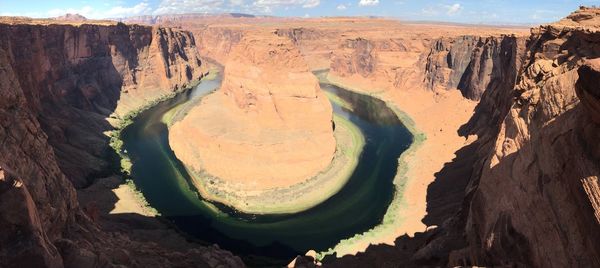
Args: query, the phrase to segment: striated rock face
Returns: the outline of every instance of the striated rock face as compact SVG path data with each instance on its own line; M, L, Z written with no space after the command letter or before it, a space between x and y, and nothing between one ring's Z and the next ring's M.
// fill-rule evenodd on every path
M194 39L190 33L161 28L118 25L113 26L85 25L78 26L56 25L43 26L37 25L0 25L0 34L6 37L0 42L0 47L6 54L6 62L14 71L18 83L23 90L28 106L40 123L55 152L61 168L77 188L87 185L94 175L103 175L108 167L108 139L103 132L113 129L105 118L115 113L118 118L160 96L182 87L201 76L200 60L194 46Z
M443 222L436 230L418 234L413 238L397 238L395 246L373 246L364 253L331 262L331 267L359 267L374 263L389 264L392 258L409 254L411 259L407 266L511 266L534 267L596 267L600 265L599 211L600 143L599 105L600 101L600 38L599 9L583 8L557 23L534 29L526 45L520 38L505 37L500 40L488 39L479 43L471 54L477 60L469 59L460 81L472 81L463 93L474 92L482 85L485 90L473 116L459 131L462 136L477 135L479 139L460 150L468 150L468 155L461 157L461 151L448 167L466 165L472 166L470 179L464 193L464 199L457 214ZM442 85L451 81L451 69L429 77L433 80L443 77ZM490 81L485 80L475 73L491 73ZM500 55L488 62L486 55ZM438 62L441 67L447 56L442 56ZM488 48L482 48L481 44L489 44ZM451 51L445 48L438 51Z
M359 37L352 39L345 39L332 53L330 67L330 79L335 77L349 81L353 81L356 86L367 91L383 91L390 88L405 90L419 86L422 74L418 71L419 59L423 52L423 44L424 40L411 40L407 37L389 38L383 38L379 37L371 39Z
M374 45L368 40L360 38L351 40L347 40L341 47L341 49L349 50L349 53L341 53L336 55L332 60L331 64L333 71L344 76L358 74L365 77L373 73L375 65L377 60L377 56L374 52Z
M471 54L479 41L480 37L472 36L462 36L455 38L439 39L434 41L429 54L426 59L425 74L425 80L427 87L432 90L439 88L447 89L448 88L456 88L460 81L471 60Z
M390 88L404 90L415 88L425 88L436 92L454 89L460 90L464 97L473 100L480 100L483 93L490 88L496 87L498 83L508 79L507 84L513 84L517 74L516 69L518 51L524 50L524 38L506 35L484 36L459 35L451 37L435 38L430 41L424 37L414 38L405 37L401 38L371 39L360 38L348 39L333 53L330 66L332 75L357 84L364 90L384 90Z
M181 87L200 77L201 70L193 38L190 33L161 28L119 25L56 25L46 21L47 25L13 23L0 25L0 100L0 229L0 267L111 267L121 265L133 267L155 267L224 265L233 266L243 265L238 259L219 250L198 248L188 252L177 252L166 250L155 243L138 243L121 234L103 232L80 210L73 184L81 186L108 167L107 158L108 139L102 132L112 129L106 118L115 110L121 115L144 104L144 99L152 99ZM190 260L181 256L196 256Z
M183 120L175 124L170 132L170 144L178 158L198 171L205 171L212 175L230 182L242 184L249 189L264 189L287 186L303 181L315 175L330 164L335 150L335 143L332 126L332 107L320 88L316 77L311 73L299 52L288 39L269 34L265 36L247 36L234 48L225 67L223 84L220 90L204 99L200 105L193 108Z
M210 58L223 63L227 62L228 56L234 47L239 43L245 33L240 29L233 29L221 27L205 27L207 28L194 29L194 34L198 39L198 48L202 56Z
M599 181L600 171L600 125L598 121L598 109L600 101L598 92L600 47L600 31L589 23L597 18L597 9L582 9L560 22L533 30L527 45L527 57L514 90L495 100L496 94L484 94L481 105L505 106L498 102L513 99L508 110L498 109L501 120L490 146L482 146L479 151L485 156L481 171L473 175L471 192L467 195L466 204L467 219L466 228L468 247L450 254L450 265L521 265L539 267L595 267L600 265Z
M464 97L474 100L479 100L485 90L495 87L493 81L509 80L509 84L516 79L517 50L524 50L524 39L512 36L488 37L463 36L456 38L444 38L435 40L425 61L425 75L424 80L427 88L431 90L440 89L444 90L458 88Z

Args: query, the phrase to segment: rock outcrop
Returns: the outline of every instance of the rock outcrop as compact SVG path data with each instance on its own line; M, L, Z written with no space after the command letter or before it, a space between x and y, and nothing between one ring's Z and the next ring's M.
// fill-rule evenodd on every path
M299 52L287 38L279 38L271 33L266 36L246 36L233 50L225 67L223 83L221 89L204 99L200 105L192 109L182 121L175 123L170 132L170 144L178 158L197 171L205 171L214 176L232 183L244 185L247 190L256 190L290 186L308 179L330 165L335 149L332 125L332 107L320 88L316 77L311 73Z
M500 42L489 39L481 44L491 44L488 49L504 51L490 53L501 57L493 60L491 81L476 79L473 88L485 88L473 118L458 131L464 136L477 135L476 141L457 152L457 157L442 170L441 175L449 167L472 166L470 179L464 190L464 198L456 214L439 225L437 229L418 234L414 238L398 237L395 246L372 246L364 253L325 263L332 267L359 267L374 263L387 264L397 256L410 256L410 262L403 258L397 261L406 266L438 265L445 266L582 267L597 267L600 262L599 216L600 136L599 112L600 52L600 11L596 8L582 8L560 22L533 29L524 49L524 40L504 37ZM466 77L476 78L468 69L476 66L475 62L490 62L470 59L461 65L466 69L458 83ZM430 81L443 77L439 82L447 85L453 71L446 70L442 75L430 75ZM472 53L462 55L481 55L483 50L475 48ZM481 63L479 69L489 74L490 67L481 68ZM466 150L469 155L462 155L461 150Z
M54 22L25 19L14 21L2 17L0 33L3 37L0 43L0 163L0 226L3 230L0 235L0 267L110 267L121 265L136 267L153 266L164 267L176 265L204 267L220 263L231 266L243 265L238 259L217 249L198 248L187 252L169 251L152 242L144 243L133 241L121 233L105 233L80 209L74 186L84 186L98 174L110 172L108 138L103 133L113 129L106 119L112 114L120 116L174 90L185 86L201 76L202 71L192 35L186 32L157 27L127 26L123 24L89 24L59 25ZM197 256L192 259L180 258L186 254Z
M346 53L338 53L332 60L331 65L334 72L344 75L353 75L357 74L366 77L374 72L374 68L377 60L377 55L374 51L374 45L368 40L361 38L347 40L340 48L349 51Z
M478 101L486 90L494 86L493 81L501 81L505 80L512 81L516 78L516 60L517 50L524 50L524 39L513 36L486 37L470 36L463 36L456 38L442 38L434 41L430 51L426 58L424 79L426 87L431 90L438 90L459 89L465 98ZM507 70L513 70L507 74Z
M597 122L598 92L598 61L593 59L600 57L600 33L596 24L593 28L588 23L574 24L576 18L581 22L586 22L580 18L591 14L590 20L595 20L597 9L582 9L560 22L534 29L527 45L527 60L512 94L517 96L505 113L492 147L483 163L481 173L472 178L474 187L470 195L466 231L469 247L451 254L451 264L487 265L516 264L539 267L556 266L594 267L600 265L600 246L598 214L598 177L600 173L600 152L598 148L600 126Z
M110 167L110 150L105 132L113 129L106 117L121 117L163 95L168 94L200 78L203 73L193 37L189 32L176 31L166 28L118 25L104 26L90 24L81 26L59 25L42 26L38 25L0 25L0 33L5 37L0 43L24 93L29 107L39 121L57 157L61 169L77 187L87 186L96 175L104 175Z

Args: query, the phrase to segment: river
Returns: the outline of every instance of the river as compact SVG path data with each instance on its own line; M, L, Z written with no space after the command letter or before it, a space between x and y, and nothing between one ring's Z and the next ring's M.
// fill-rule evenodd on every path
M132 174L135 183L147 200L161 215L189 237L205 243L214 243L241 256L245 262L260 265L272 264L279 265L310 249L321 251L332 247L341 240L366 231L381 223L396 190L393 183L400 154L412 144L412 136L388 106L381 100L322 83L320 87L352 105L351 110L332 102L334 113L347 119L357 126L364 135L366 142L356 168L346 185L335 195L315 207L299 213L282 215L251 215L239 213L221 204L214 204L202 199L189 183L190 177L169 147L167 126L161 120L164 114L175 107L190 102L198 105L199 99L219 88L222 79L219 75L216 79L203 81L196 87L159 104L140 114L122 133L124 148L132 161Z

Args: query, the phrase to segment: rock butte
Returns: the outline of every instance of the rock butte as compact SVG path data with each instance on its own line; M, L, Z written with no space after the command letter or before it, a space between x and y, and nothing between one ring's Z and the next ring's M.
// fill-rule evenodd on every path
M225 181L240 185L245 190L261 190L293 185L307 180L326 168L331 162L335 151L336 143L333 134L331 105L319 86L317 78L311 73L300 53L289 39L266 34L245 37L232 51L225 66L222 88L207 97L196 107L192 108L183 120L174 124L169 134L170 144L177 157L187 165L197 171L204 171Z

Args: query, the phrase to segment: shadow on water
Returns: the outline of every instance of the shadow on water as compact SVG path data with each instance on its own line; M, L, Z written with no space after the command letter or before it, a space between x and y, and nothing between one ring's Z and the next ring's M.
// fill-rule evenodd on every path
M189 237L201 241L216 244L239 255L250 265L281 265L311 249L319 251L328 249L344 239L366 231L380 224L395 192L393 181L396 173L398 156L412 143L412 136L383 101L348 91L335 86L322 84L322 88L336 95L353 106L352 112L332 102L335 113L349 120L359 128L365 137L366 143L357 166L349 181L338 193L313 208L299 213L282 215L254 215L238 213L219 204L213 204L201 198L190 184L190 177L169 147L167 126L161 121L162 115L177 105L189 102L199 103L200 98L218 88L221 82L219 77L216 81L203 82L197 88L168 101L161 103L140 115L133 124L126 128L123 133L124 146L133 163L132 172L136 184L148 201L161 215Z

